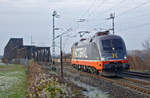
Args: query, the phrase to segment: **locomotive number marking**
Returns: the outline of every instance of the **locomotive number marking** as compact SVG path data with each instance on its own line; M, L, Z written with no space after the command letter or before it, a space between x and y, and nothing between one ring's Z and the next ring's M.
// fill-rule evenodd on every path
M112 58L118 58L118 57L117 53L112 53Z

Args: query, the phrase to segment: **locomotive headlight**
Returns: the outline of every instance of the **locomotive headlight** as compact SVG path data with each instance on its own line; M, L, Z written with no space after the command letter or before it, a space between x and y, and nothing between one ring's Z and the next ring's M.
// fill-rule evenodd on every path
M101 61L105 61L107 59L103 57L102 56Z
M127 56L124 56L124 59L127 59Z

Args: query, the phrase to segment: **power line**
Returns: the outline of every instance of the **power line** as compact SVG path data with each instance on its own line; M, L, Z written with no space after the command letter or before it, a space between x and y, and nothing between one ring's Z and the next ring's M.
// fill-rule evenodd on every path
M87 21L87 18L83 18L85 19L81 18L87 14L88 18L91 14L90 13L91 10L94 6L97 0L93 0L93 1L90 6L89 6L85 12L85 13L82 14L80 19L77 19L79 20L75 22L83 22ZM76 31L79 27L79 23L78 26L74 31ZM105 0L103 0L103 1L104 1Z
M150 15L150 12L146 13L143 13L139 15L136 15L132 18L136 17L140 17L141 18L142 17L143 19L143 16L147 16Z
M102 2L98 4L98 9L100 9L105 3L106 2L109 0L103 0ZM94 14L91 14L94 12L89 13L89 17L88 15L89 18L90 16ZM94 11L95 11L95 10L94 9Z
M125 31L133 29L137 28L135 29L139 28L149 25L150 25L150 21L149 23L140 24L133 27L128 27L128 29L122 30L120 31Z
M110 11L111 10L113 10L115 8L120 7L118 6L127 0L122 0L116 4L115 3L112 7L105 11L101 12L101 14L104 14ZM99 8L103 6L104 5L106 1L109 1L107 0L103 0L105 1L101 2L101 6ZM90 15L92 15L91 13Z
M127 10L123 12L118 15L117 16L117 17L120 16L124 15L131 11L144 6L145 5L149 4L150 2L150 1L145 1L147 2L144 2L140 4L139 4L136 6L132 8L128 9ZM90 10L94 7L91 6L94 5L96 1L97 0L94 0L94 1L91 5L87 10L86 13L91 14L87 17L91 17L89 16L94 14L91 13L94 13ZM117 7L119 7L116 5L119 5L123 3L123 2L127 0L122 0L113 6L111 7L113 8L107 9L109 10L102 12L105 13L110 10L112 10ZM106 1L107 0L103 0L101 3L101 6L99 7L102 7ZM143 24L138 27L141 27L142 27L146 25L150 25L147 23L145 24ZM136 27L132 27L132 29L137 27L136 25ZM94 9L93 11L95 11ZM105 23L105 22L104 21L104 23ZM103 23L102 22L102 24L103 24Z
M150 1L145 1L147 2L144 2L132 8L127 10L116 16L116 17L124 15L130 11L136 9L145 5L149 3L150 3ZM116 5L118 5L124 2L126 0L121 0L120 2L115 5L107 11L102 12L104 13L108 12L108 11L113 9L114 8L116 7L114 6L119 7ZM102 24L105 23L104 21Z
M113 9L114 8L118 7L118 5L119 5L127 0L122 0L110 8L108 10L101 13L105 13ZM101 5L99 8L102 7L105 4L106 0L103 0L100 5ZM105 22L101 23L101 25L104 24ZM91 13L90 15L92 15ZM92 13L92 12L91 12Z
M139 15L137 16L141 17L145 16L150 15L150 11L149 13L141 14L143 15Z
M118 15L117 17L120 16L124 15L131 11L141 7L145 5L150 3L150 1L145 1L147 2L144 2L134 7L123 12Z
M86 13L90 13L90 11L94 6L97 0L94 0L92 4L91 2L91 4L84 14L81 16L86 15Z
M91 4L84 14L85 16L86 13L90 15L87 16L90 17L90 16L94 14L91 14L94 12L90 10L94 7L94 6L97 0L94 0L92 4L91 2ZM102 0L103 1L98 4L99 7L98 8L99 10L101 6L102 7L105 3L105 2L109 0ZM74 31L78 29L80 27L77 27ZM87 19L84 19L85 20L81 22L83 22ZM79 19L82 20L83 20L83 19ZM95 11L95 10L94 9L94 11Z
M150 1L145 1L147 2L144 2L134 7L123 12L117 16L116 17L124 15L130 11L141 7L149 3L150 3ZM120 1L118 4L123 2L124 1ZM105 23L105 22L104 21L104 23Z
M96 0L94 0L90 7L89 7L84 15L87 13L88 15L89 13L88 17L91 17L89 16L93 15L93 13L92 15L93 11L90 12L90 10L94 7L92 7L96 2ZM100 5L99 10L101 6L102 7L105 3L105 2L109 0L102 0L102 2L97 5ZM74 29L77 30L79 28ZM94 9L94 11L95 11L95 10ZM88 19L88 18L87 17L87 19ZM85 20L86 20L86 19L85 18Z
M100 14L103 14L109 12L109 11L114 9L118 7L119 7L120 4L126 1L127 0L121 0L121 1L114 5L112 7L105 11Z
M93 2L82 16L81 14L81 18L83 15L85 16L87 12L87 17L91 17L89 16L94 15L92 13L94 12L90 10L94 7L94 6L97 0L94 0ZM107 0L102 0L102 2L97 5L100 5L99 10L101 6L102 7L106 1L109 1ZM94 11L95 11L95 10L94 9ZM87 19L88 19L89 18L87 18Z
M124 21L122 24L127 24L127 23L134 22L134 21L137 22L137 21L142 21L143 19L146 19L146 17L149 17L150 16L150 13L138 14L138 15L136 15L130 18L131 21ZM136 19L135 19L136 18ZM147 19L148 19L148 18Z

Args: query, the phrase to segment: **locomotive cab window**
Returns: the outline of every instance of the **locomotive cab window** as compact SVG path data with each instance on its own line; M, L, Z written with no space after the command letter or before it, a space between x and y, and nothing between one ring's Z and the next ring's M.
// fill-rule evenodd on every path
M115 51L118 50L116 51L121 50L122 52L123 48L123 43L121 39L110 39L108 40L102 40L102 44L104 52L105 51Z

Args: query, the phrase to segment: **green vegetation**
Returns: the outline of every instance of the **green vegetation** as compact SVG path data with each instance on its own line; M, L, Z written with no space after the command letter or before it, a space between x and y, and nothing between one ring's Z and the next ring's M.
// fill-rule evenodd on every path
M56 98L57 93L63 93L62 89L58 87L57 88L56 81L54 78L53 82L48 82L47 89L46 87L47 93L48 91L51 96L51 98Z
M0 98L24 98L26 93L27 85L27 68L22 65L15 65L11 64L13 65L0 65Z

